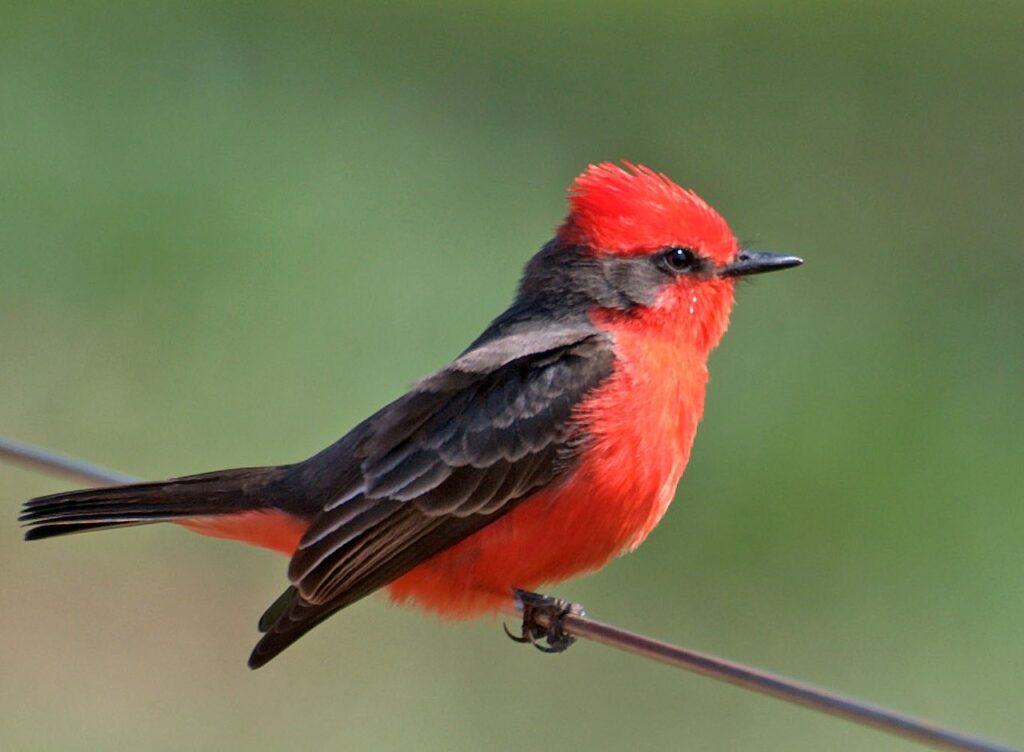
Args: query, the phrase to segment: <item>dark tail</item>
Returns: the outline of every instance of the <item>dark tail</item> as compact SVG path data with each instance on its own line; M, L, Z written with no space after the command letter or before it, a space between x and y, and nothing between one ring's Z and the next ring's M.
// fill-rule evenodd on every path
M251 669L260 668L271 660L309 631L343 608L351 604L351 600L327 607L308 603L299 593L295 586L289 586L266 611L258 622L259 630L264 633L250 654L248 664Z
M25 540L34 540L83 531L120 527L208 515L228 514L278 506L277 502L289 503L280 484L288 465L225 470L156 482L148 482L67 492L35 498L24 504L19 521L29 528L25 534Z

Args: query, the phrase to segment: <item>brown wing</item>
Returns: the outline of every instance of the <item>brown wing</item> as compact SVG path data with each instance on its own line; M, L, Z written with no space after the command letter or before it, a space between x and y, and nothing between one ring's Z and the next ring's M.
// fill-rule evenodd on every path
M296 588L278 600L261 622L268 628L249 659L252 668L262 665L328 616L379 588L511 510L521 500L570 469L584 436L582 427L569 419L584 396L611 373L613 357L609 339L593 329L580 327L536 335L527 333L500 337L469 352L361 425L351 451L361 470L345 492L327 504L312 523L291 561L289 575Z

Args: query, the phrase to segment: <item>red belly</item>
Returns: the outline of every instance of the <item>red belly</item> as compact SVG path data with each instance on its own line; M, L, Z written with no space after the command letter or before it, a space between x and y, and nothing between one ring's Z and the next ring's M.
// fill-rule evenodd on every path
M640 493L617 494L597 485L596 480L582 467L565 486L538 494L483 529L436 556L390 584L391 598L398 602L408 601L448 618L468 618L499 610L510 602L512 588L535 590L544 585L601 568L612 558L639 545L667 507L678 476L659 491L649 488Z
M706 372L703 360L673 338L638 337L621 330L616 338L621 358L618 372L590 398L577 416L586 424L591 441L574 472L557 486L540 492L504 516L388 585L393 600L410 602L450 618L468 618L500 610L510 602L512 588L530 590L600 568L615 557L638 546L664 514L684 470L703 407Z

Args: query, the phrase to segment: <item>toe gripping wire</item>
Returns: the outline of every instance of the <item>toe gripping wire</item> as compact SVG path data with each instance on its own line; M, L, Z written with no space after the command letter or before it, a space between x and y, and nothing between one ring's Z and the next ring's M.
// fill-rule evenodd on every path
M577 638L563 629L563 622L567 616L584 617L585 611L582 606L565 600L517 589L513 589L516 605L522 614L521 635L514 635L508 628L507 624L503 624L503 629L510 639L518 643L529 643L542 652L549 653L562 653L575 643Z

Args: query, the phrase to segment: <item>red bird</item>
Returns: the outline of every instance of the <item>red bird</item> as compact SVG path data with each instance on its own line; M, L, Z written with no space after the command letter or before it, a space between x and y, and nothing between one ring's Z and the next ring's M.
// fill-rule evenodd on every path
M529 590L601 567L613 558L638 546L663 516L685 468L704 403L707 357L727 328L737 277L796 266L800 258L742 250L724 220L697 195L645 167L590 166L569 189L570 213L551 240L527 264L514 302L451 364L417 382L409 392L372 415L331 446L308 459L291 465L226 470L170 480L56 494L28 501L19 519L30 526L26 539L168 520L203 534L239 540L290 554L290 586L261 619L262 636L249 660L259 668L330 615L386 585L393 600L412 603L448 618L467 618L498 611L511 602L513 589Z

